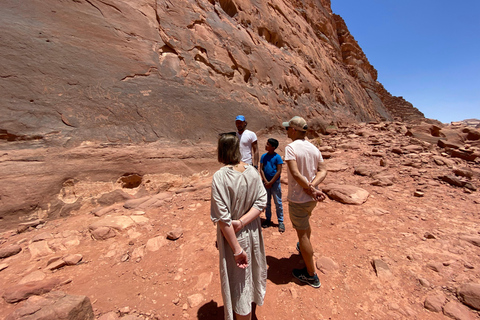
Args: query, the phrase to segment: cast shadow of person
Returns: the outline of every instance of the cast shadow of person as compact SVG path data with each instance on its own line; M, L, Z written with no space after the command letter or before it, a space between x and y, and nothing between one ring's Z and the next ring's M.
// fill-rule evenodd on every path
M288 258L280 258L280 259L270 256L266 256L267 263L268 267L267 275L267 279L276 284L286 284L293 281L292 271L294 268L298 268L302 259L301 255L297 254L293 254Z
M219 307L217 303L213 300L209 301L211 302L206 303L198 309L197 314L197 319L200 320L224 320L224 306ZM252 320L258 320L258 319L255 313L256 309L256 305L252 305Z
M219 307L217 302L214 301L214 300L210 300L212 301L206 303L199 308L197 312L197 319L202 320L223 320L224 318L224 307L222 306Z

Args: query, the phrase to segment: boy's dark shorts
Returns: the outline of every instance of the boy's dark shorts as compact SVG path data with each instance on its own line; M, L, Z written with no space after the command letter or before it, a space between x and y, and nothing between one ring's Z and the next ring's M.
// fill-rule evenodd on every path
M313 210L318 202L314 201L310 201L312 202L300 203L289 202L289 213L290 219L294 228L298 230L307 230L310 228L309 219Z

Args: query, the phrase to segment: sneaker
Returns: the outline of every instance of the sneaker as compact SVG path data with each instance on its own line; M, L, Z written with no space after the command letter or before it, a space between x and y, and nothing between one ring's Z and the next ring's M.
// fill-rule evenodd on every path
M261 227L262 225L262 228L268 228L270 226L271 222L272 221L266 220L262 223Z
M278 231L281 233L285 232L285 226L283 222L279 222L278 227Z
M292 273L295 278L296 278L302 282L306 283L315 288L320 288L321 284L317 275L311 276L309 275L306 267L302 269L293 269Z

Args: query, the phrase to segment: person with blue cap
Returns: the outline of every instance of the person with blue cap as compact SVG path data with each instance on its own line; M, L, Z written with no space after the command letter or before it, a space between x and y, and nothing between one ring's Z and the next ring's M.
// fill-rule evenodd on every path
M259 155L257 137L255 133L251 131L246 129L247 123L243 115L238 115L235 120L235 124L237 129L237 136L240 141L240 152L242 157L241 161L254 166L258 171Z

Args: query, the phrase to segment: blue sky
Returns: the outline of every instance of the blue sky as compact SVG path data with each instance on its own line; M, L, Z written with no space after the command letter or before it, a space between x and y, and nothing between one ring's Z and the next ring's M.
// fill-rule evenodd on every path
M444 123L474 118L480 119L480 0L461 0L457 1L445 0L331 0L332 11L344 19L349 30L365 53L369 61L378 70L378 79L392 95L403 97L424 113L425 117L438 120Z

